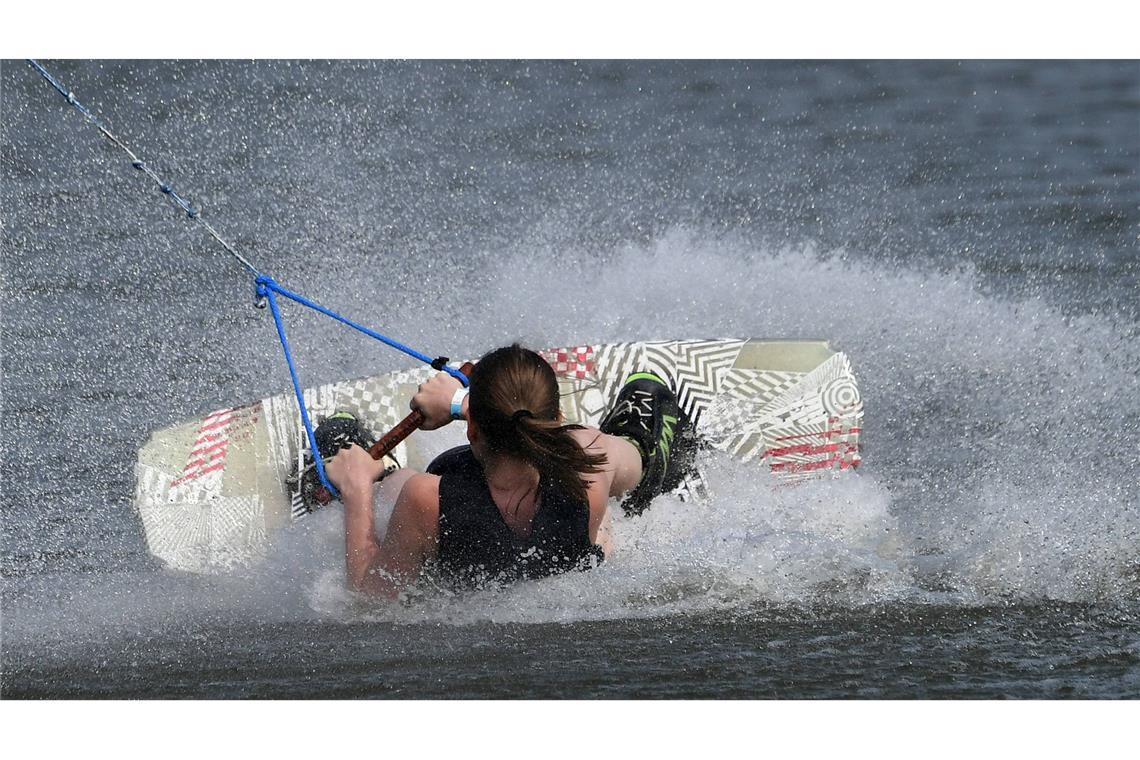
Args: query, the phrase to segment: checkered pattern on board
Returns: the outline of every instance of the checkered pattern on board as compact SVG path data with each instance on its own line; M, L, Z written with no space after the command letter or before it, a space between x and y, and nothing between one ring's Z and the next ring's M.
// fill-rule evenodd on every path
M594 360L595 348L591 346L576 346L578 347L559 348L540 351L540 355L552 366L556 375L572 377L579 379L584 379L594 375Z
M398 419L401 411L406 408L406 400L402 405L396 397L397 389L389 378L382 376L350 383L340 384L336 387L334 406L352 413L372 433L373 437L378 437L392 427Z

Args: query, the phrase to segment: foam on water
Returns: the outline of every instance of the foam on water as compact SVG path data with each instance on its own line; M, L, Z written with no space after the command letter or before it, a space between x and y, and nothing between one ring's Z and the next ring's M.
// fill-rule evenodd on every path
M423 336L430 345L455 344L454 325L462 325L462 344L487 348L516 337L533 346L669 337L752 336L827 338L851 356L866 402L865 464L860 473L795 489L780 489L746 465L726 460L708 463L717 488L713 504L697 507L661 500L646 517L617 523L624 550L599 577L560 579L544 585L565 588L568 606L554 617L656 613L749 601L787 602L820 598L839 603L906 599L979 603L1000 599L1092 601L1137 596L1137 564L1140 557L1140 480L1134 444L1140 420L1140 357L1135 322L1117 323L1102 317L1067 318L1038 297L1007 298L986 294L969 268L929 271L877 266L866 258L802 248L774 251L740 240L679 228L649 244L591 253L529 245L493 257L472 283L439 294L443 303L460 304L458 317L441 322L428 304L418 319L437 328ZM547 609L549 591L523 588L502 596L501 604Z
M595 571L461 596L431 595L397 606L359 600L343 589L341 517L336 509L319 513L285 533L262 565L225 578L184 577L151 571L82 579L65 590L49 578L28 578L15 593L17 633L109 624L144 631L173 620L324 620L561 622L738 610L765 604L860 605L881 602L950 603L1135 600L1140 594L1140 509L1135 444L1140 412L1136 325L1093 316L1066 318L1040 298L1006 298L985 294L970 270L926 271L877 266L866 257L791 248L772 251L758 244L679 228L650 243L589 252L525 242L498 254L471 253L478 266L470 278L438 278L430 295L417 302L364 267L348 277L377 283L375 292L347 294L343 311L378 322L394 319L374 304L399 300L398 322L411 342L474 354L516 338L533 347L672 337L826 338L851 357L866 402L865 463L858 473L787 488L749 466L712 453L705 462L714 495L708 504L686 504L664 496L643 517L616 519L617 553ZM340 353L355 340L327 324L303 323L293 343ZM375 370L361 361L345 374L362 375Z

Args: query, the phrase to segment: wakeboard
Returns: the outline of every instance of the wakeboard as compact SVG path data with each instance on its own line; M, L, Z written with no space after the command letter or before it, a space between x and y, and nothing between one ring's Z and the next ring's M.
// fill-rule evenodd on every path
M639 342L574 346L540 351L558 376L563 414L569 423L596 425L628 376L636 371L654 371L671 383L700 443L767 471L780 482L793 482L857 467L864 406L847 355L831 350L826 342L722 339ZM296 475L312 460L294 394L282 394L247 405L211 411L202 418L156 431L138 453L135 503L150 552L174 570L218 573L262 557L275 533L309 514ZM411 396L436 370L426 367L319 386L303 391L305 404L314 423L339 410L350 411L377 439L408 413ZM422 470L435 455L457 442L458 422L439 431L415 433L398 446L393 455L405 466ZM674 492L682 499L699 501L710 494L699 463Z

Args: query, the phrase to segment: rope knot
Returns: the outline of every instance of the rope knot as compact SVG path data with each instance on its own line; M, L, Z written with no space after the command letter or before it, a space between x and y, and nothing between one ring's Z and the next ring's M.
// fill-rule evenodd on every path
M265 309L267 306L270 287L274 283L271 277L264 275L259 275L255 280L255 294L254 307L260 309Z

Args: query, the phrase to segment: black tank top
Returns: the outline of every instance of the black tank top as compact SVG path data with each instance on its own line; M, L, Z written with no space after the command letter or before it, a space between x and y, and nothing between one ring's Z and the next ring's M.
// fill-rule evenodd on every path
M427 468L428 473L441 476L439 531L437 567L451 584L462 587L477 587L489 582L507 582L524 578L537 578L571 570L590 568L604 557L600 548L589 541L589 503L570 498L542 477L539 486L539 503L529 538L519 538L507 525L493 500L481 466L467 446L460 446L441 454Z

